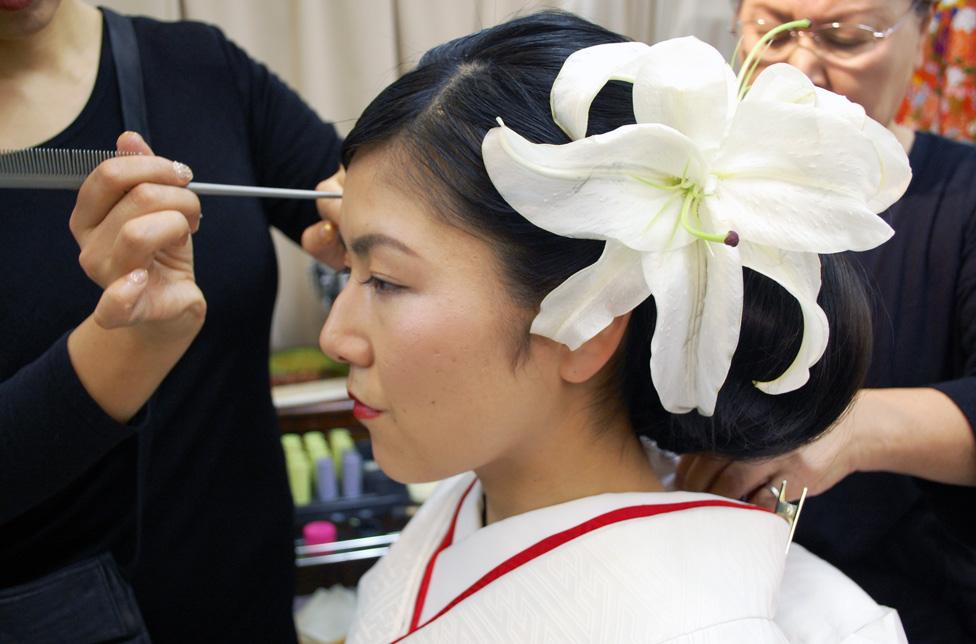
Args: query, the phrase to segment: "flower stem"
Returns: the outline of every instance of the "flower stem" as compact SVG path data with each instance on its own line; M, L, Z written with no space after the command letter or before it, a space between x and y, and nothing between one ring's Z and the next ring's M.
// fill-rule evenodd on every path
M768 46L774 38L785 31L790 31L794 29L808 29L812 23L809 19L801 19L782 24L772 29L761 37L753 47L742 66L737 79L739 86L739 101L743 98L748 87L751 77L759 63L760 57L760 51Z

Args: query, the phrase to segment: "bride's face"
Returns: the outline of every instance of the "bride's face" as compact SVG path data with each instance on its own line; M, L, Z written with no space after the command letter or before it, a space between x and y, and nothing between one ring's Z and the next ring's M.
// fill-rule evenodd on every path
M516 305L503 286L497 257L487 242L441 221L410 187L409 179L396 169L402 158L380 149L359 153L348 171L342 207L341 234L348 250L350 281L335 302L319 339L325 353L350 364L349 391L358 402L355 413L369 430L376 459L389 476L404 482L434 480L502 461L523 449L540 449L536 440L555 410L559 380L557 363L558 345L533 335L524 354L517 350L534 313Z

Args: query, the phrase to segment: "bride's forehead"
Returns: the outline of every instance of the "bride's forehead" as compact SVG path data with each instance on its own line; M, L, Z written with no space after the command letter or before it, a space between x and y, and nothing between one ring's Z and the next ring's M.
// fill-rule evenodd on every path
M421 256L433 259L437 258L455 265L454 257L475 258L482 262L494 253L493 246L481 237L450 223L450 218L443 216L436 207L437 199L436 188L421 185L381 157L372 155L358 158L349 167L345 185L342 212L341 230L345 243L352 244L357 238L383 236L401 241Z

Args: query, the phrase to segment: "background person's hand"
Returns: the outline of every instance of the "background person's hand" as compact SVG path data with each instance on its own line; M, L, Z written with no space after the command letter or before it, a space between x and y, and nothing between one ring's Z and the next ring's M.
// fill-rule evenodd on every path
M345 250L339 236L341 199L319 199L316 203L320 215L323 221L309 226L303 233L301 241L303 249L316 259L334 270L343 269ZM342 193L345 176L345 170L340 167L339 171L327 179L322 181L316 186L316 190Z
M195 281L192 239L200 224L200 202L196 195L184 187L193 178L190 170L184 165L156 156L138 133L126 132L117 141L117 150L132 155L110 159L99 165L83 184L70 219L70 228L80 247L80 262L87 275L104 289L93 318L99 325L107 329L144 323L189 321L199 328L206 310L205 300Z
M707 492L734 499L742 499L771 508L776 500L768 487L779 488L783 480L788 481L787 494L790 500L798 499L804 487L808 487L808 494L812 496L825 492L857 469L858 450L854 438L859 413L855 405L830 430L815 441L785 455L771 459L751 461L738 461L706 454L689 454L681 457L677 470L676 486L680 489L697 492Z

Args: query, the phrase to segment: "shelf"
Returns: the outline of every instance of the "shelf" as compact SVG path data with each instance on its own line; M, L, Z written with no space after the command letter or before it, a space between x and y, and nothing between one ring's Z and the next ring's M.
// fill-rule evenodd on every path
M342 498L327 502L314 501L308 504L295 507L296 524L303 525L310 521L325 518L334 514L347 514L368 511L378 514L380 511L413 505L405 488L401 490L395 493L383 494L368 493L356 497Z
M322 565L337 564L368 559L377 559L387 552L390 545L398 539L399 532L375 536L307 546L300 540L296 541L296 565L301 568Z

